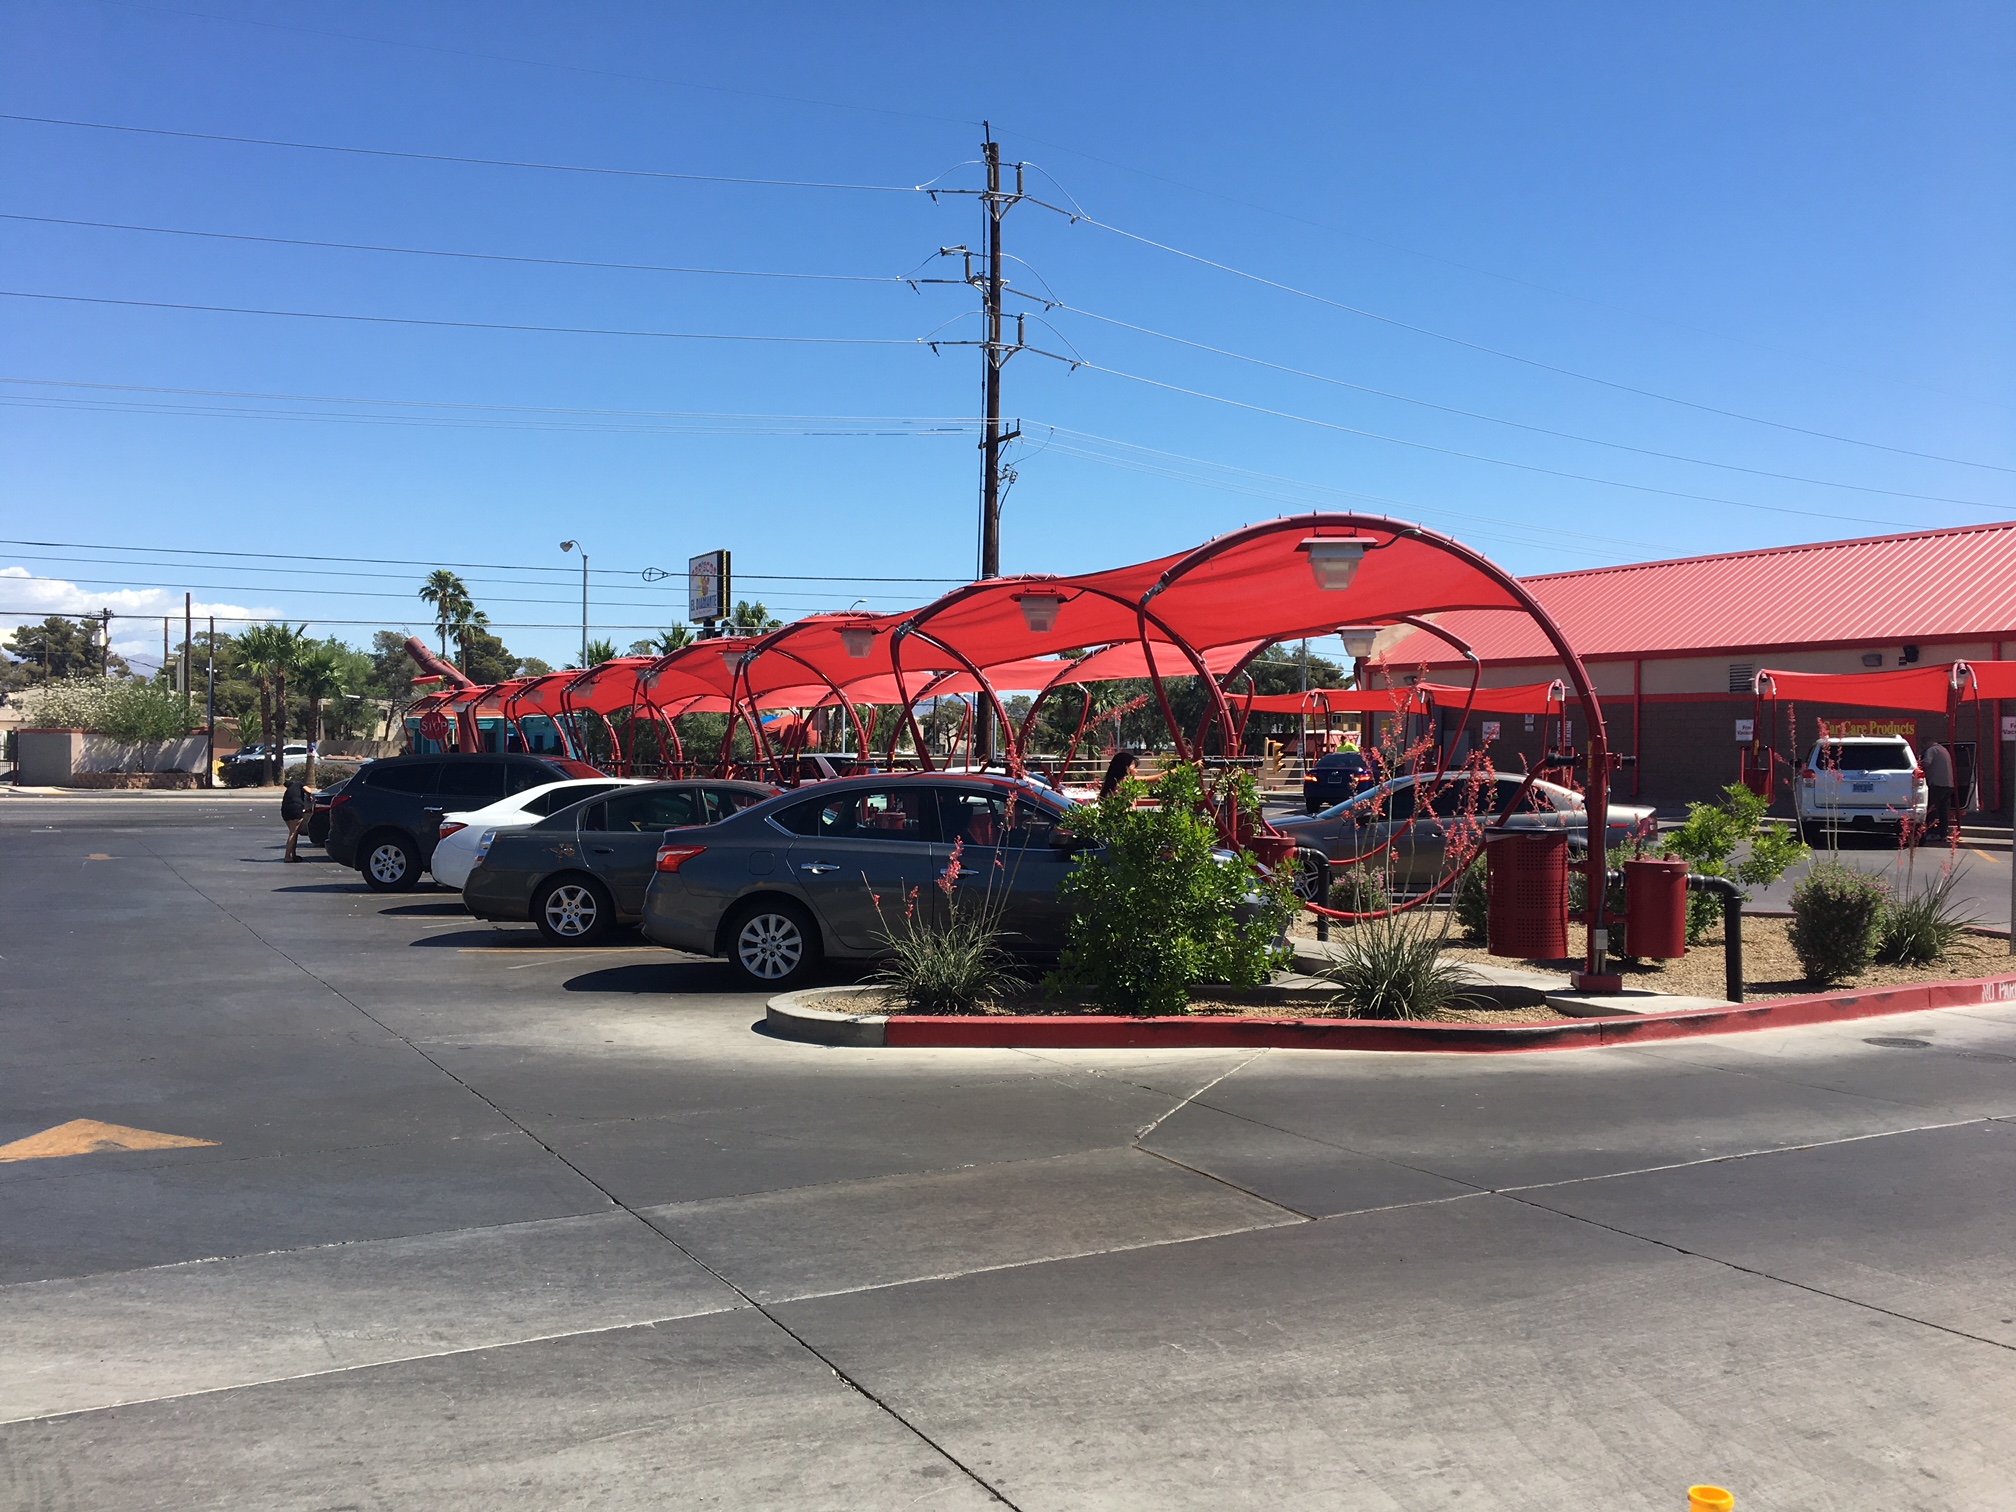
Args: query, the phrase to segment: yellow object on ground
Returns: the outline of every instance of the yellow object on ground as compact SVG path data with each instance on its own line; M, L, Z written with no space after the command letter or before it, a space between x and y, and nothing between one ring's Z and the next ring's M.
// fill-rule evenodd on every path
M138 1151L213 1146L218 1142L80 1119L74 1120L19 1140L0 1146L0 1163L107 1152Z
M1723 1488L1706 1485L1697 1485L1689 1488L1688 1512L1732 1512L1734 1505L1733 1494Z

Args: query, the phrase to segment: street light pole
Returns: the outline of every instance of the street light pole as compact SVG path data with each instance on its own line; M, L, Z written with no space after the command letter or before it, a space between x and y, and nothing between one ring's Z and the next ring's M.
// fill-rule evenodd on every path
M568 540L561 543L562 552L579 551L581 556L582 576L582 609L579 665L585 670L588 664L589 624L589 557L578 541Z

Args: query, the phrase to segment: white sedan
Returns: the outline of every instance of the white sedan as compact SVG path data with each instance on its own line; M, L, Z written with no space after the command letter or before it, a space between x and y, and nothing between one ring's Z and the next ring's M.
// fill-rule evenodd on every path
M526 790L479 809L443 814L429 869L438 883L460 892L474 867L483 841L498 830L525 827L564 808L649 779L602 778L559 781Z

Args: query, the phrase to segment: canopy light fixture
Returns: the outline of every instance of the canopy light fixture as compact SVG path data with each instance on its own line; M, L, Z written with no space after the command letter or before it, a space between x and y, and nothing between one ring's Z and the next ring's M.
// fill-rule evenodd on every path
M841 628L840 633L847 656L853 659L866 659L871 655L877 631L865 626L849 626Z
M1376 626L1341 626L1336 632L1342 641L1345 653L1355 659L1363 659L1371 655L1378 635L1382 627Z
M1307 554L1317 586L1321 591L1343 591L1351 586L1366 550L1375 543L1370 539L1358 537L1330 538L1317 537L1303 540L1296 549Z
M752 654L750 651L738 648L731 643L720 651L721 659L731 675L737 674Z
M1033 634L1045 634L1055 629L1059 612L1065 600L1061 593L1031 592L1015 595L1027 628Z

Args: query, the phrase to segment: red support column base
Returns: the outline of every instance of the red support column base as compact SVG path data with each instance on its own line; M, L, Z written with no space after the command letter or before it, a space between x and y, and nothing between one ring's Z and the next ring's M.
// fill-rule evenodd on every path
M1584 972L1571 973L1571 984L1574 991L1598 994L1616 994L1623 992L1623 977L1617 974L1595 974Z

